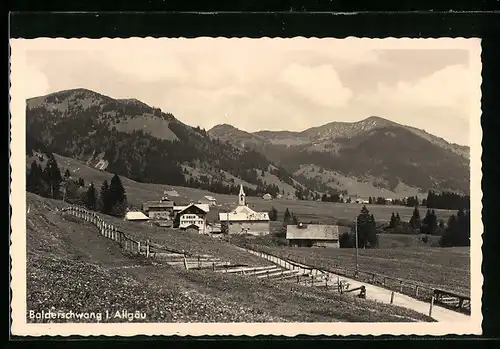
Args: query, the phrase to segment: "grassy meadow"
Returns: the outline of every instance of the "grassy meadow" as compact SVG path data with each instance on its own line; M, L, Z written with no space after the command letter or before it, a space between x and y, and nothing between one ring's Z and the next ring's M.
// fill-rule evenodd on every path
M59 209L67 204L27 193L27 203L31 210L27 214L27 309L39 312L50 308L55 312L103 312L108 311L112 314L119 310L138 311L147 315L141 322L374 322L429 322L433 320L422 314L403 308L375 302L317 288L313 288L286 282L278 282L247 276L221 274L208 271L188 271L166 265L152 265L146 260L125 255L117 244L101 236L92 224L64 218ZM213 241L209 244L197 237L198 244L193 249L205 248L213 251L216 247L228 254L237 249L222 242ZM194 242L173 234L158 238L177 246ZM103 318L101 322L127 322L130 320L118 318ZM63 319L35 320L27 319L28 322L50 321L67 322Z
M257 197L247 197L247 201L250 207L257 211L269 211L273 206L277 209L281 218L287 208L298 216L300 220L306 222L312 221L327 224L334 224L338 220L353 221L361 209L362 205L354 203L348 204L298 200L276 199L267 201ZM218 212L226 212L237 204L237 199L236 195L217 194L195 188L179 187L167 185L136 182L125 177L120 177L125 188L129 204L137 208L141 207L142 202L150 200L159 200L163 194L164 190L174 189L179 193L179 197L171 197L177 204L186 204L192 201L196 202L205 195L210 195L216 198L220 206L213 208L209 214L208 219L212 221L218 219ZM93 182L98 190L102 182L111 179L112 174L87 166L80 161L54 154L61 170L68 168L75 178L82 177L86 183ZM403 221L409 221L414 208L408 207L385 205L365 205L373 213L377 222L389 222L392 212L398 212ZM446 222L451 215L456 212L447 210L435 210L438 219L442 219ZM425 215L426 209L421 207L420 212L422 219Z

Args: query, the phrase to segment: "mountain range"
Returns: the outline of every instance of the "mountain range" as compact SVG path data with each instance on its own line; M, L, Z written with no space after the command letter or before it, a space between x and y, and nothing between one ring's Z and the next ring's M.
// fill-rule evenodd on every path
M419 129L403 125L378 117L370 117L358 122L333 122L299 132L283 131L262 131L250 133L226 124L216 126L208 131L184 124L173 115L134 99L116 99L85 89L72 89L33 98L27 100L26 119L28 139L38 142L53 152L78 159L98 168L117 173L139 181L203 187L219 192L240 184L258 192L272 191L289 196L296 195L296 191L317 193L344 191L352 195L390 197L412 195L430 190L448 190L463 193L469 193L469 147L453 144Z

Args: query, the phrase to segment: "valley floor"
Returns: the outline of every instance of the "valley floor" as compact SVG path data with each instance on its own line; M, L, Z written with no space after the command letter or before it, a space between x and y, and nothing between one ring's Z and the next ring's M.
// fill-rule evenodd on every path
M426 316L400 307L381 304L358 298L285 282L274 282L249 276L220 274L207 271L184 270L170 266L154 265L137 258L123 254L117 245L101 236L92 225L81 223L62 216L59 210L66 204L27 193L29 211L27 218L27 310L39 311L107 312L113 314L117 311L141 312L146 314L145 322L363 322L392 322L433 321ZM178 248L202 250L202 245L213 253L218 243L220 254L226 253L225 257L242 259L244 254L238 254L227 245L221 242L213 241L211 245L201 239L197 246L192 238L185 239L166 234L158 240L174 244ZM120 322L129 320L119 318L110 318L102 321ZM248 255L246 261L254 264L256 256ZM29 322L36 322L41 320L27 318Z
M367 273L374 273L425 285L431 288L439 288L466 295L470 295L470 248L466 247L440 248L416 246L408 247L368 249L359 249L358 254L358 266L360 271ZM353 274L356 261L355 249L341 248L305 248L272 245L267 238L233 238L234 242L243 246L247 244L262 251L278 255L285 255L311 266L349 274Z

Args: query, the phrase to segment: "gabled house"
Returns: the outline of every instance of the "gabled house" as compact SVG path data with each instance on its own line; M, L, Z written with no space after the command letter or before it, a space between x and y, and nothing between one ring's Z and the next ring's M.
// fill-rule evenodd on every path
M157 219L168 220L173 218L174 205L174 201L162 199L161 201L152 201L146 202L142 204L142 210L149 218L153 219Z
M176 213L173 224L173 228L187 229L189 226L192 231L193 225L197 226L200 233L205 233L206 227L206 218L208 211L204 210L203 208L196 204L191 204Z
M200 204L206 204L210 206L216 206L217 204L217 200L212 196L208 196L208 195L203 197L197 202Z

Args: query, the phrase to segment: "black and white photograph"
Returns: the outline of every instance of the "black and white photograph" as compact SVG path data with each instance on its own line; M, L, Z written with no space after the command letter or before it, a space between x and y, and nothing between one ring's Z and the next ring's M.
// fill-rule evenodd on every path
M196 38L11 39L11 105L12 305L13 333L21 335L176 335L425 334L481 334L481 262L481 43L479 39L259 38Z

